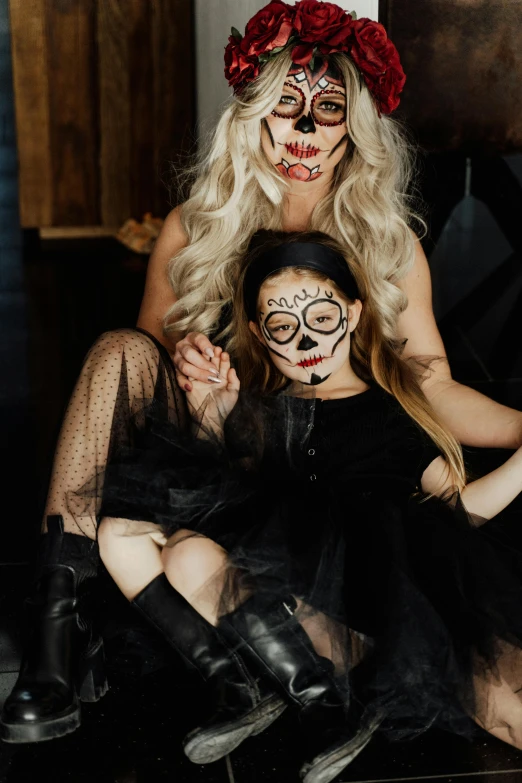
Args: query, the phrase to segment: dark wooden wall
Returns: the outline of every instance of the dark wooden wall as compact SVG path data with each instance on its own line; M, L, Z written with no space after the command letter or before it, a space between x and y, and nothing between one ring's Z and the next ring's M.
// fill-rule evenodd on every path
M390 35L399 50L407 78L400 111L426 148L433 150L464 150L471 154L475 152L492 152L509 153L522 151L522 114L520 107L522 96L522 0L384 0L383 7Z
M169 162L193 145L194 93L193 0L10 0L10 14L19 165L21 227L97 226L114 228L130 216L140 218L146 210L162 216L168 211L167 194L161 180L167 176Z

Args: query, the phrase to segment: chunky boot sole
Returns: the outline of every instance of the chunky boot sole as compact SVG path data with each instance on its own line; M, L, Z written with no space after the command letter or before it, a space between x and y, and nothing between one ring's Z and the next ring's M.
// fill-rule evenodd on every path
M273 695L265 700L251 711L243 716L222 724L216 724L207 728L197 728L190 732L185 739L184 746L185 755L194 763L202 765L214 762L224 757L233 751L248 737L258 735L274 722L283 712L288 705L278 697Z
M317 756L311 763L303 765L300 775L304 783L329 783L347 767L362 751L368 744L383 720L383 716L377 715L364 724L359 731L352 739L340 746Z
M74 732L81 725L81 716L80 705L76 702L70 710L54 718L31 723L27 722L0 722L0 737L4 742L13 744L34 743L55 739Z
M81 712L80 701L87 702L96 702L108 691L108 685L105 672L103 642L100 638L98 643L85 655L82 661L79 679L81 683L79 695L69 709L53 717L32 722L26 721L7 721L0 718L0 739L7 743L15 744L40 742L62 737L75 731L81 725Z

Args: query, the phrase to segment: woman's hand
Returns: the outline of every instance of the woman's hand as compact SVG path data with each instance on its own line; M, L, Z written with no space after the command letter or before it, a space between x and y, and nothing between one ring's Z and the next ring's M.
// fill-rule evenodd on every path
M199 423L209 427L214 431L221 428L223 423L236 405L240 388L240 382L235 371L231 366L229 354L217 346L214 350L214 356L210 361L212 367L215 371L217 380L213 382L193 380L188 384L184 375L177 373L178 384L186 391L187 403L192 414ZM205 377L208 378L208 369Z
M181 388L188 392L191 391L193 381L201 382L205 385L207 393L211 384L222 382L218 370L214 361L216 352L221 349L215 348L204 334L194 332L190 332L181 340L177 343L173 359L177 372L177 379Z

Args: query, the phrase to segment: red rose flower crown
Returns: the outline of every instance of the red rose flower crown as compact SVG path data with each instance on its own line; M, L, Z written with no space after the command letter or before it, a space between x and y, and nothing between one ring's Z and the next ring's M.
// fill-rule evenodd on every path
M292 61L301 66L309 65L313 70L315 57L340 52L346 53L356 65L375 100L379 113L388 114L397 108L406 79L398 53L382 25L367 18L358 19L333 3L319 0L301 0L292 7L281 0L272 0L248 21L243 37L234 27L225 50L225 76L236 94L258 76L263 65L271 58L286 48L291 47Z

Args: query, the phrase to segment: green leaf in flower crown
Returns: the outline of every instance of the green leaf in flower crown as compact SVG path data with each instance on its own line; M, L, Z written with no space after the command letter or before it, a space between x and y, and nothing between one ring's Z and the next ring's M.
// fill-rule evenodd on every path
M315 49L314 52L308 66L312 72L313 72L315 64Z
M349 12L349 14L352 18L353 21L357 20L357 15L356 11L353 11Z
M234 27L231 28L231 33L232 37L240 42L241 41L243 37L241 33Z
M272 53L261 53L258 57L260 63L263 64L267 62L270 58L270 54Z

